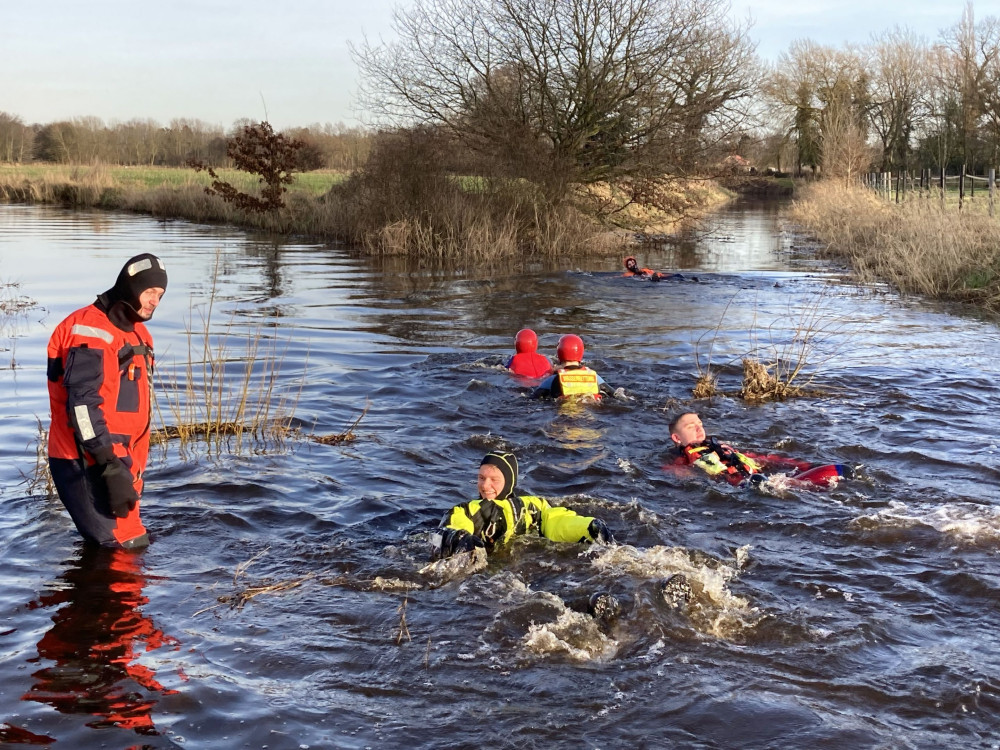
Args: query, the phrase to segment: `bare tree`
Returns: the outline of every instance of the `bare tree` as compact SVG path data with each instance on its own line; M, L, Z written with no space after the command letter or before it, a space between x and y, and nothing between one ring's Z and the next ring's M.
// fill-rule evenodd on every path
M972 1L966 5L961 22L942 33L941 53L938 57L939 64L936 71L936 84L941 91L950 92L944 103L958 106L938 111L939 117L952 122L956 132L958 153L962 162L971 166L975 163L978 132L991 102L997 99L996 89L997 79L992 76L1000 60L1000 22L992 16L977 24L974 18Z
M33 131L23 123L20 117L0 111L0 162L23 162L30 159L33 140Z
M363 77L363 101L376 116L395 125L426 125L443 129L492 161L500 173L533 180L556 202L566 195L571 185L608 181L628 188L655 177L708 167L712 146L730 134L741 119L740 108L753 89L757 64L745 27L729 20L724 0L419 0L395 13L396 42L368 43L352 48Z
M881 143L881 169L885 171L907 166L911 147L911 137L927 115L927 103L929 91L929 49L927 43L910 31L897 27L890 31L875 35L865 51L871 70L871 101L868 113L872 128Z
M824 172L838 176L857 173L859 166L856 160L863 152L857 148L867 140L867 112L870 105L869 77L856 50L849 48L841 50L820 45L808 40L800 40L792 43L788 51L780 56L778 65L764 88L770 100L785 110L790 133L794 134L799 144L799 167L821 165ZM843 163L839 160L850 157L850 163Z

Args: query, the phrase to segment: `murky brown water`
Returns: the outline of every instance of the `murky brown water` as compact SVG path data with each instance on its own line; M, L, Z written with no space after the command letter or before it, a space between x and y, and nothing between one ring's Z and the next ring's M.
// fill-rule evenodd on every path
M230 230L134 217L0 205L0 278L40 305L0 330L0 384L0 547L4 584L0 598L0 741L71 748L124 747L374 748L397 747L611 748L616 747L997 747L1000 701L997 548L1000 537L997 383L1000 337L995 323L848 284L777 228L774 210L749 207L723 213L698 240L640 258L645 265L682 270L685 280L652 284L621 279L617 263L502 269L493 274L383 266L330 246L270 243ZM139 556L84 551L58 501L29 495L39 417L47 423L43 348L59 319L110 285L124 258L147 250L162 255L170 273L169 290L152 324L162 375L187 359L186 322L203 315L216 255L222 260L213 323L240 333L261 329L283 349L280 392L299 395L296 413L304 435L339 433L371 402L352 445L331 448L299 436L282 446L248 446L237 455L170 448L154 453L143 514L154 544ZM667 413L689 402L698 360L721 367L723 388L738 390L740 356L749 351L795 353L795 329L820 331L809 354L824 396L754 407L728 397L694 404L711 431L745 447L779 451L812 461L862 464L861 476L825 493L773 486L762 494L666 475ZM605 518L622 545L605 551L522 540L482 571L443 581L425 573L425 537L446 508L474 493L474 474L483 451L500 445L518 452L524 488ZM626 398L579 410L533 400L500 367L518 327L533 326L550 356L560 333L581 333L591 365ZM616 625L602 628L567 605L601 588L619 593L626 610ZM656 597L656 582L677 571L688 574L697 595L687 613L671 609ZM239 610L219 601L260 584L301 584L254 597Z

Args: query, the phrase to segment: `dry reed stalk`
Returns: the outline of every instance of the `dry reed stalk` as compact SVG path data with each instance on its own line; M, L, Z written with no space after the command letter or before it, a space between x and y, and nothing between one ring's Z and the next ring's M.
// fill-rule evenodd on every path
M249 330L241 351L234 350L231 340L234 323L231 319L221 334L214 333L212 322L215 303L220 260L217 255L208 302L202 312L202 329L196 337L190 322L187 331L188 352L181 377L176 367L168 378L169 387L162 391L174 423L154 431L153 439L159 443L172 438L181 439L181 450L187 449L186 441L202 437L208 447L220 454L223 448L240 455L246 441L252 441L256 447L280 447L291 432L298 395L275 398L275 391L284 354L277 351L278 341L270 338L265 348L260 328ZM158 399L155 405L161 422L165 422ZM194 318L193 303L189 320Z
M400 616L399 628L396 640L397 646L401 643L404 635L408 642L412 640L406 621L406 606L409 598L405 596L397 611Z
M313 437L315 441L325 445L338 445L356 440L356 435L354 431L358 425L366 415L370 407L370 401L366 400L366 404L360 415L346 428L341 433L337 434Z
M27 494L31 497L39 496L48 498L56 496L56 491L49 467L47 447L48 441L48 432L40 419L36 417L37 427L37 433L35 443L35 465L30 476L21 472L22 479L27 488Z
M297 578L287 580L248 586L238 590L234 593L217 597L215 604L203 608L193 613L192 618L226 604L233 610L241 611L245 605L257 596L289 590L300 586L307 581L321 574L313 572ZM234 588L238 588L240 579L244 577L248 568L267 554L271 548L267 547L235 567L232 584Z

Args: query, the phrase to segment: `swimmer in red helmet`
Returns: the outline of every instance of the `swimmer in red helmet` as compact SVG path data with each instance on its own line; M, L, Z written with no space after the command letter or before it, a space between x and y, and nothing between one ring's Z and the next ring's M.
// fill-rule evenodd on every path
M557 398L578 397L591 397L599 400L604 393L613 395L613 391L597 373L582 364L584 353L584 345L581 338L574 334L566 334L559 339L557 350L557 363L554 373L541 383L532 395L536 397L553 397Z
M506 367L513 373L522 377L538 379L544 378L552 372L552 367L548 358L537 352L538 342L537 336L533 330L526 328L519 330L515 337L515 348L516 352L507 362Z

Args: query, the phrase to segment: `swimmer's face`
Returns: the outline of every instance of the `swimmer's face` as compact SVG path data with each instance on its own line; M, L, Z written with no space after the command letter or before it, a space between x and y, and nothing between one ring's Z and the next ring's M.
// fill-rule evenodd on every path
M145 321L150 320L162 297L165 291L163 288L156 287L146 289L140 294L138 299L139 305L138 313L140 318Z
M485 500L495 500L504 488L505 480L503 474L499 468L490 464L480 465L478 476L477 484L480 497Z
M630 259L626 261L626 268L630 271L635 271L637 268L637 263L634 259Z
M705 431L702 422L697 414L690 413L682 416L678 421L671 435L671 439L679 445L683 446L700 443L705 440Z

